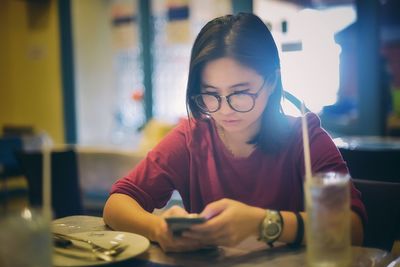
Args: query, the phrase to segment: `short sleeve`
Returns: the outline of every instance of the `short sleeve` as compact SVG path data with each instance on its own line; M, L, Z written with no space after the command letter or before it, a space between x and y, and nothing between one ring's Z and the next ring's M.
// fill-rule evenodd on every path
M189 174L189 153L187 147L187 123L185 120L174 129L153 149L146 156L128 175L120 179L112 186L110 194L119 193L128 195L134 199L147 211L151 212L156 208L161 208L165 206L170 198L173 191L177 188L182 186Z

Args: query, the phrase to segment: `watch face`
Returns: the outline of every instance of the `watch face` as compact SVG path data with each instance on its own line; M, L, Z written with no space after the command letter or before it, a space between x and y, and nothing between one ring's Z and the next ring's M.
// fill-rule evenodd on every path
M266 231L267 236L271 236L270 237L274 236L279 233L279 227L276 223L272 223L267 226Z

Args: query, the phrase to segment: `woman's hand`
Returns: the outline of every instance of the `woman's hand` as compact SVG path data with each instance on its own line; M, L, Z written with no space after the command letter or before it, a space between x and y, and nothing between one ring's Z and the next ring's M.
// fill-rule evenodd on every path
M176 216L187 216L188 214L188 212L183 208L179 206L175 205L170 208L162 213L161 216L162 217L164 218Z
M223 199L208 204L200 215L202 217L209 218L207 222L199 225L192 226L190 231L183 232L183 237L189 238L197 240L206 245L215 245L232 246L236 245L243 240L251 235L258 236L259 226L265 215L265 211L263 209L254 207L229 199Z
M200 241L189 237L179 237L173 236L172 232L168 230L168 226L164 218L175 216L187 216L188 214L184 209L178 206L174 206L162 213L160 222L155 234L155 239L159 244L163 251L168 252L181 252L198 250L204 246Z

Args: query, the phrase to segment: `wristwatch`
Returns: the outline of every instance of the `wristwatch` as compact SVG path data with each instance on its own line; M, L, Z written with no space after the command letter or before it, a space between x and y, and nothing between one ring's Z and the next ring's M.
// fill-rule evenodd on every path
M283 220L281 215L279 211L267 209L266 212L265 218L263 220L260 225L260 235L259 240L266 242L268 245L272 247L274 242L279 238L282 232L283 228Z

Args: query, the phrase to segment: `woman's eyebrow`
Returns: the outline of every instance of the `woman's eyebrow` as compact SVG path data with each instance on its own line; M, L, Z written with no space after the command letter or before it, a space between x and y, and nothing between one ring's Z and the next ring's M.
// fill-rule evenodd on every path
M248 82L241 82L243 83L238 83L231 86L230 87L230 88L243 87L249 87L250 85L250 83Z
M203 88L207 88L216 89L217 91L218 88L214 86L204 83L202 83L201 86Z
M230 86L229 88L233 89L237 87L246 87L250 86L250 83L248 82L241 82L243 83L238 83ZM219 88L216 87L205 83L203 83L201 84L202 88L209 88L218 90Z

